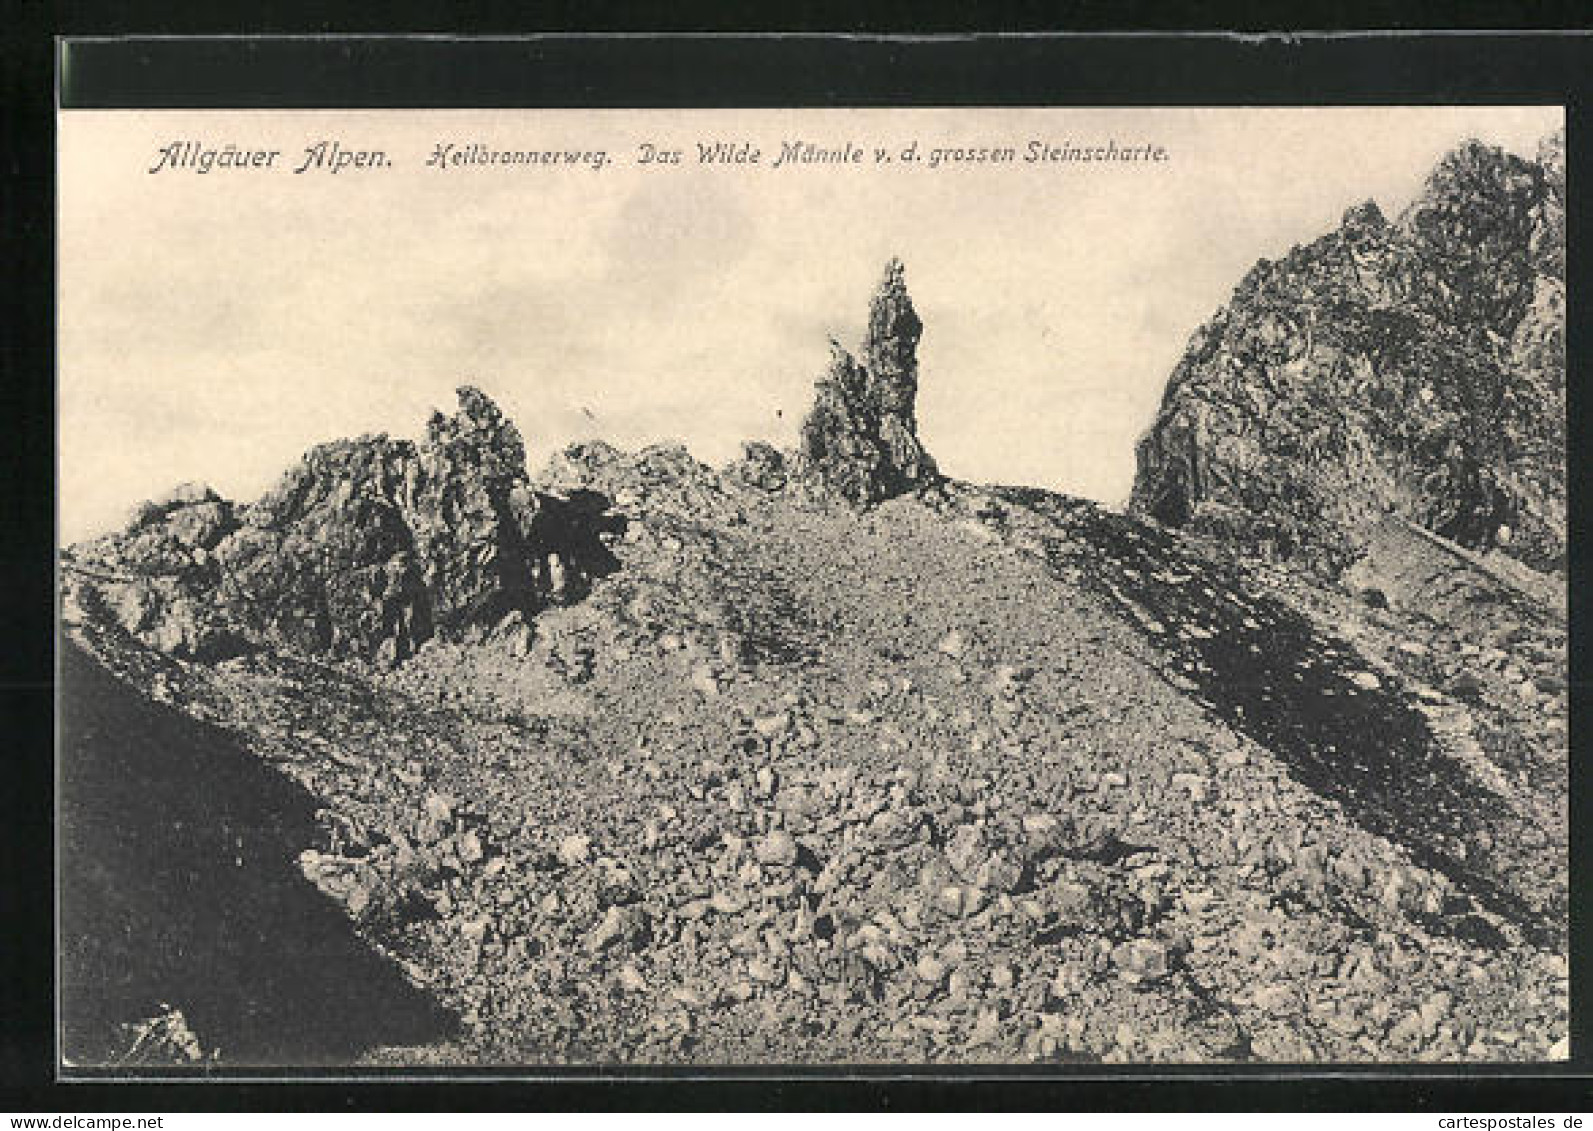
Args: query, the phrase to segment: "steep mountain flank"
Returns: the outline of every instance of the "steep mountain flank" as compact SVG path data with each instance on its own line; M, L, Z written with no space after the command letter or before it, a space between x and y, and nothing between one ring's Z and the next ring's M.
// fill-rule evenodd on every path
M1563 569L1565 552L1564 138L1545 140L1534 162L1473 142L1444 158L1415 202L1392 224L1371 201L1348 210L1339 229L1275 262L1261 261L1240 283L1227 306L1196 332L1170 381L1160 411L1140 444L1131 511L1170 525L1216 534L1262 552L1339 569L1362 552L1365 531L1386 515L1409 520L1466 548L1494 548L1542 571Z

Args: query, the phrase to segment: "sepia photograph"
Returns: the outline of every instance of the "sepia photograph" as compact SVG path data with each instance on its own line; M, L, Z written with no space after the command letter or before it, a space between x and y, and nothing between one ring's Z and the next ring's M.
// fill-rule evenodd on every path
M370 110L63 110L58 117L57 1025L62 1073L907 1066L1537 1065L1569 1059L1565 110L1557 105Z

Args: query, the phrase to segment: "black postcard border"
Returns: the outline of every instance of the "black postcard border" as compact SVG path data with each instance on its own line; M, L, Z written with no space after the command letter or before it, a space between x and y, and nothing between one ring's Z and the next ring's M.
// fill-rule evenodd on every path
M1593 344L1588 258L1576 253L1593 228L1577 184L1593 183L1588 105L1593 86L1593 35L1531 32L1389 33L1366 34L816 35L543 35L522 39L372 36L81 38L53 43L59 103L7 59L8 101L42 113L0 117L7 144L5 219L21 250L12 256L13 338L1 354L8 378L0 388L0 472L12 488L11 511L0 523L5 648L0 650L0 719L12 741L0 866L10 939L0 962L0 1107L60 1110L438 1110L529 1105L594 1108L845 1109L1108 1107L1118 1110L1211 1109L1575 1110L1587 1107L1593 1042L1589 1021L1587 867L1572 870L1572 1064L1562 1067L1363 1066L1088 1070L909 1068L541 1071L521 1082L467 1069L414 1085L387 1073L351 1082L347 1073L292 1072L295 1083L267 1083L270 1074L240 1073L214 1085L186 1076L156 1076L146 1083L58 1082L54 1056L52 855L54 479L54 110L64 108L398 108L432 106L800 106L1560 104L1566 106L1568 147L1569 353L1574 362ZM1589 471L1572 456L1568 469L1571 520L1572 860L1587 860L1590 802L1585 757L1587 658L1584 546ZM1573 454L1588 429L1593 400L1571 379L1567 398Z

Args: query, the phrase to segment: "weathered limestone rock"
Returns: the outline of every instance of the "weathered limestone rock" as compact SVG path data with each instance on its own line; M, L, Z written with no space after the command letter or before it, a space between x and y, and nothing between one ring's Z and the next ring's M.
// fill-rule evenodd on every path
M483 392L468 386L460 388L458 413L433 415L423 444L376 435L318 445L253 506L235 507L204 486L185 485L161 500L141 506L124 532L72 550L68 584L95 590L82 604L107 610L123 628L166 653L206 658L254 644L389 663L403 659L438 631L488 630L512 613L528 614L548 604L578 598L607 555L595 537L599 509L590 497L568 500L535 492L528 481L521 435Z
M833 340L831 361L826 375L816 385L815 404L801 427L801 451L809 471L827 488L857 506L868 506L938 481L937 467L918 438L916 417L917 373L916 349L923 328L907 293L902 264L893 258L872 301L862 364Z
M1445 157L1417 200L1392 224L1371 201L1347 211L1338 230L1273 262L1257 263L1222 310L1195 333L1170 381L1159 414L1141 441L1131 508L1137 514L1223 536L1251 550L1339 569L1360 552L1363 533L1386 515L1405 519L1469 548L1498 549L1538 569L1562 569L1565 555L1564 139L1547 139L1534 162L1473 142Z

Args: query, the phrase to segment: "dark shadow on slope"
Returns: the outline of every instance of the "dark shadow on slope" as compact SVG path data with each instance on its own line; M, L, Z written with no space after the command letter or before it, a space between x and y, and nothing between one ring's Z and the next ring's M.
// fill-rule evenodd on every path
M814 639L814 617L787 579L757 568L740 555L733 552L721 559L720 575L724 586L714 605L725 625L735 632L740 640L744 659L772 665L796 665L811 661L819 652Z
M1441 750L1423 716L1386 688L1359 685L1350 676L1368 669L1349 644L1318 634L1308 620L1277 600L1259 594L1238 568L1187 554L1168 533L1039 491L1005 488L1000 496L1059 521L1073 538L1047 547L1054 563L1083 567L1087 581L1105 592L1170 662L1192 692L1229 725L1276 753L1302 784L1338 802L1359 826L1403 845L1419 865L1442 873L1485 908L1514 923L1534 945L1553 945L1565 930L1507 888L1500 875L1509 868L1479 846L1478 832L1488 831L1498 845L1511 843L1504 802ZM1501 945L1481 919L1441 916L1430 926Z
M63 641L60 693L60 991L63 1057L76 1066L103 1064L111 1053L117 1024L157 1015L163 1002L179 1008L206 1050L218 1050L223 1063L276 1066L345 1064L370 1047L434 1042L454 1030L453 1018L357 937L341 909L314 889L296 869L296 854L316 842L315 798L259 761L226 732L144 698L74 645Z
M562 496L537 493L539 508L527 537L529 552L544 557L556 557L565 563L567 570L561 601L569 602L584 599L589 593L593 582L618 570L622 564L609 548L605 538L622 536L628 527L628 519L611 512L612 500L600 492L582 488Z

